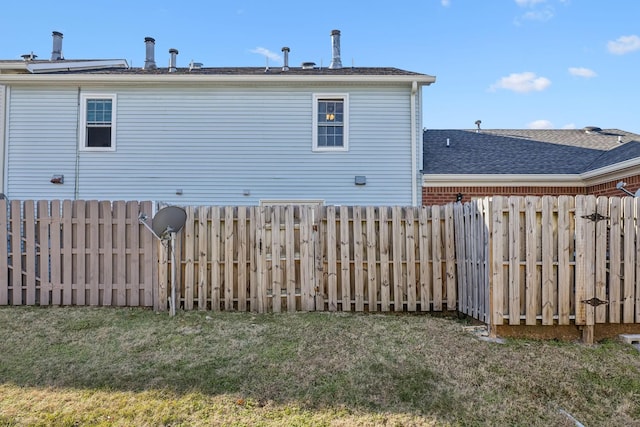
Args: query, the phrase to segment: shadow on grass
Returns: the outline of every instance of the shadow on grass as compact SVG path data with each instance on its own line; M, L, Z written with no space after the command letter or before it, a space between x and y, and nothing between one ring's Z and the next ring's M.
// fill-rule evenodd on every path
M180 395L193 392L211 396L231 394L263 404L295 402L305 408L348 407L354 410L445 414L456 409L455 399L445 378L432 367L424 363L424 354L410 351L420 345L420 338L410 324L393 317L342 316L313 313L290 315L256 315L244 313L180 313L175 318L139 309L35 308L2 308L0 314L7 336L0 348L0 380L20 386L132 391L162 390Z

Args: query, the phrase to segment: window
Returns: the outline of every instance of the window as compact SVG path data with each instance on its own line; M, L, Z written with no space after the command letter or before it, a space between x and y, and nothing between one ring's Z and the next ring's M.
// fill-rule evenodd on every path
M115 151L115 113L116 99L115 95L95 94L83 94L81 98L81 118L82 122L81 127L81 149L85 150L102 151Z
M349 109L348 100L348 95L344 94L314 94L313 109L313 151L348 151L348 113Z

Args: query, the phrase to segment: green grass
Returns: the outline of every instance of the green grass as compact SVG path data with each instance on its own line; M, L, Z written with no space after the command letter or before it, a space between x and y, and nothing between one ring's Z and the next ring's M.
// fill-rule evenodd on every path
M560 410L566 411L586 426L609 425L640 426L640 351L613 340L593 346L549 341L509 340L504 345L480 341L456 320L416 315L348 314L332 313L269 314L181 312L175 317L140 309L2 307L0 313L0 426L213 426L341 426L362 425L413 426L569 426L574 425Z

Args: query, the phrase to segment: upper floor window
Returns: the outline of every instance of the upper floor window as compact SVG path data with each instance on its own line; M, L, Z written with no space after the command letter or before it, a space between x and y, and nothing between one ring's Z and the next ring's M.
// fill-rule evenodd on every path
M313 99L313 151L348 151L348 117L349 107L347 94L314 94Z
M81 98L81 148L85 150L106 151L115 151L115 122L116 96L109 94L83 94Z

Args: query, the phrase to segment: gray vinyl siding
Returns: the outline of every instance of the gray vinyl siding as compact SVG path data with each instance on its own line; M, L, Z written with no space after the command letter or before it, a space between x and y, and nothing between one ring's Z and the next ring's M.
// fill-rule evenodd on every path
M73 184L75 177L75 158L77 135L77 90L40 90L12 88L10 92L7 133L8 146L6 162L7 172L7 198L36 199L73 198ZM58 185L50 182L53 175L64 175L64 184Z
M256 204L265 199L319 199L328 204L362 204L411 205L411 164L410 87L377 87L373 90L364 88L336 87L286 89L236 88L122 88L110 89L82 88L83 92L117 94L116 148L114 152L77 152L77 90L41 91L13 90L12 95L10 137L9 192L24 198L40 198L73 197L75 192L75 158L78 153L77 198L121 200L146 199L179 204ZM312 152L312 97L314 93L348 93L350 105L349 152ZM51 176L58 173L65 174L65 183L60 185L49 184ZM366 186L354 186L355 175L366 175Z

